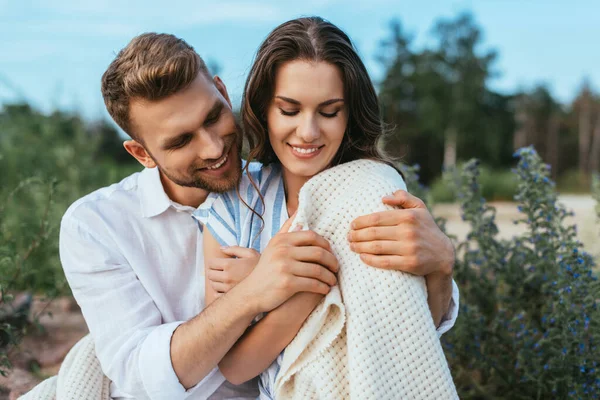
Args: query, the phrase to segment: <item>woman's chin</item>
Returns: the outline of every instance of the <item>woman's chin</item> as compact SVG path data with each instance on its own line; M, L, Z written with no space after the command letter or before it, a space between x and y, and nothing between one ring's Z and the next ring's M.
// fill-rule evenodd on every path
M296 165L291 168L287 168L289 172L290 172L292 176L300 178L309 179L314 176L326 169L326 166L321 167L323 168L316 167L313 165L308 165L300 166Z

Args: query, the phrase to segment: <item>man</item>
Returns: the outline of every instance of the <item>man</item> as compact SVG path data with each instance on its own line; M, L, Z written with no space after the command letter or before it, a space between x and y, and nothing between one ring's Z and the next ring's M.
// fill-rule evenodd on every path
M190 215L212 191L220 192L233 188L240 179L240 135L225 86L219 77L212 78L199 55L182 40L170 35L145 34L134 39L117 56L102 77L102 91L108 111L116 122L133 138L123 145L146 169L115 184L92 193L74 203L63 217L60 236L61 260L68 280L89 327L103 371L112 380L111 393L112 398L163 399L191 398L195 399L256 398L257 392L254 380L238 387L226 382L216 366L257 314L272 310L300 291L318 291L334 282L329 279L334 268L321 260L322 271L307 271L273 280L267 260L250 257L215 261L225 270L234 270L236 264L245 266L246 275L233 279L234 287L205 309L202 245L202 233ZM453 249L448 239L441 233L420 200L400 191L390 203L410 208L359 218L352 234L355 250L364 253L365 261L376 266L404 270L427 277L431 310L441 310L437 322L448 309L452 292ZM377 250L381 232L390 230L394 231L395 252L389 255ZM287 233L289 240L303 239L305 245L327 247L317 235L304 232ZM439 330L448 330L456 316L456 298L452 305L451 318ZM232 254L243 253L243 249L231 249Z

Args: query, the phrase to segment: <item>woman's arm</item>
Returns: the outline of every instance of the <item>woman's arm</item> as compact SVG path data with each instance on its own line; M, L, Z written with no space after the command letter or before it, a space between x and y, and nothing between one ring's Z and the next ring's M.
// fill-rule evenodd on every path
M267 368L293 339L306 319L324 296L320 294L302 292L295 295L279 307L269 313L255 325L248 329L221 361L218 366L222 374L233 384L240 384L257 376Z
M204 256L205 260L213 258L220 258L227 257L221 250L218 242L213 236L208 229L204 229L203 236ZM218 297L218 293L212 286L208 277L209 271L209 263L205 262L204 264L205 284L205 302L206 306L210 305Z
M281 352L293 339L308 316L325 295L308 292L301 292L296 294L280 306L272 311L255 325L248 329L245 333L229 351L219 363L219 368L227 380L235 384L240 384L253 378L269 367ZM219 242L210 233L207 228L204 232L204 257L227 257L221 250ZM205 297L207 305L215 300L219 295L206 278L206 292ZM332 266L336 262L332 254L325 258L320 262L335 270ZM314 255L315 248L307 248L309 253ZM286 253L293 254L294 250L290 250ZM208 268L205 262L205 273ZM305 267L310 269L308 263Z

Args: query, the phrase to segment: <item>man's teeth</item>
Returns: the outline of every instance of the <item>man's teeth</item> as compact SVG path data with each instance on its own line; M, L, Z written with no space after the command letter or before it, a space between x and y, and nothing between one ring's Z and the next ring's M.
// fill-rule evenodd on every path
M318 150L318 148L313 148L307 149L295 147L292 147L295 151L299 153L306 154L312 153Z
M207 167L207 169L212 170L220 168L227 160L228 156L225 156L222 161L217 164L214 165L210 167Z

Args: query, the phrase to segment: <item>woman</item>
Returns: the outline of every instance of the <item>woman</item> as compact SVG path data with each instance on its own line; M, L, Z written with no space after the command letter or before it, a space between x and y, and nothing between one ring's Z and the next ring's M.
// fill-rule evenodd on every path
M319 18L301 18L283 24L275 29L260 47L246 84L242 108L242 122L251 149L245 169L246 173L237 192L210 196L203 206L210 209L204 222L209 230L204 234L205 257L224 257L220 245L236 245L251 247L260 252L268 248L269 241L280 229L286 232L290 225L282 226L283 222L297 210L299 190L310 178L332 166L363 159L390 164L376 146L383 133L377 97L365 67L356 53L348 36L335 26ZM268 315L250 329L229 352L218 366L226 378L233 383L241 383L261 374L260 386L261 398L273 398L273 388L281 360L281 352L294 337L310 313L322 299L322 295L304 292L298 294ZM216 298L217 293L207 278L206 299L207 305ZM259 161L263 166L257 166L250 161ZM265 210L264 203L274 206Z

